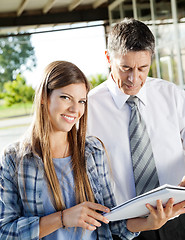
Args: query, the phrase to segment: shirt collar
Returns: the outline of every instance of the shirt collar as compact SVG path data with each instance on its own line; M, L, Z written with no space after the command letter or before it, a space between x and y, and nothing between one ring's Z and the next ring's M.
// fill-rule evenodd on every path
M116 105L119 109L121 109L129 97L131 95L127 95L120 90L117 85L112 78L111 74L110 74L107 82L107 86L114 101ZM136 96L137 96L144 105L147 105L146 91L146 87L144 83L144 85Z

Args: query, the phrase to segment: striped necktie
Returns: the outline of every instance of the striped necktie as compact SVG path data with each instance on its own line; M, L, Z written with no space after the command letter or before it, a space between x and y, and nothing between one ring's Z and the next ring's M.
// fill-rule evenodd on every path
M129 130L130 146L133 169L135 181L136 195L138 196L159 186L159 181L156 168L150 141L147 131L145 123L138 109L138 103L139 99L138 98L134 96L130 96L128 100L127 99L127 103L131 109L131 114L129 124Z

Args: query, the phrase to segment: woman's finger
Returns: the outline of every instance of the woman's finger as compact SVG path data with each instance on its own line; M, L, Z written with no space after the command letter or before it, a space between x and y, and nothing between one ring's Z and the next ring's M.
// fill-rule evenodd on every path
M85 222L96 227L100 227L101 225L101 223L95 219L91 217L87 216L85 220Z
M96 228L96 227L100 227L101 225L101 223L96 219L103 219L100 217L103 217L99 214L97 214L101 216L97 216L97 215L93 213L93 210L89 210L87 213L87 215L82 217L83 218L80 218L78 222L78 226L81 227L86 228L87 226L89 230L88 224L89 225L92 226ZM107 221L104 223L108 223L108 219ZM84 224L85 223L87 224Z
M109 220L107 218L93 210L89 209L89 211L87 213L88 216L94 219L98 220L107 224L108 222L109 224Z
M81 227L88 230L92 231L96 230L96 226L90 224L86 222L81 222L83 223L79 224L79 227Z
M109 221L103 215L95 211L97 211L98 210L104 212L109 212L110 210L104 206L100 205L100 204L88 202L84 202L68 209L63 210L63 222L66 227L76 227L74 226L81 227L87 227L87 225L84 226L85 221L88 225L88 222L96 227L98 227L102 225L98 222L101 221L107 224Z
M82 202L82 206L84 204L86 206L89 208L90 208L97 211L106 212L110 212L110 209L105 206L103 206L103 205L91 202L85 202L83 203Z

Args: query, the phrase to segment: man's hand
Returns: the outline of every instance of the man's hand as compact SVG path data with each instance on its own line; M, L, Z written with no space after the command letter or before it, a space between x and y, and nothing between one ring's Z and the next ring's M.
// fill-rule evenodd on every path
M179 185L179 186L184 187L185 187L185 176L184 176L181 181Z
M162 202L161 200L157 200L157 207L155 208L150 205L151 204L146 204L146 206L150 212L150 214L145 218L135 218L127 220L127 228L132 232L146 231L151 230L155 230L160 228L170 219L181 214L185 213L185 201L183 201L177 204L173 205L174 203L174 199L172 198L170 198L167 203L165 207L163 207Z
M158 229L162 227L169 219L179 215L185 213L185 201L179 203L174 205L174 199L172 198L170 198L167 203L165 207L163 207L162 202L161 200L157 200L157 208L152 207L150 204L146 204L146 207L149 209L150 213L147 219L149 225L148 226L152 228L152 230Z

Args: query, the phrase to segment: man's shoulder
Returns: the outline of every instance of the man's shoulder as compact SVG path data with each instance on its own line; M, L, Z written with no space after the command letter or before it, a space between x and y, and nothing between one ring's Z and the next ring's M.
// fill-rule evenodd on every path
M152 99L155 97L156 99L160 99L160 98L168 102L173 101L183 103L185 100L185 91L177 85L176 84L162 79L152 78L147 78L146 84L145 85L146 87L147 97Z
M172 85L174 84L166 80L160 78L148 77L147 78L147 79L146 83L151 85L156 84Z
M180 90L180 89L176 84L163 79L157 78L147 77L146 86L147 88L158 89L160 88L160 90L165 89L165 91L168 89L175 89Z

